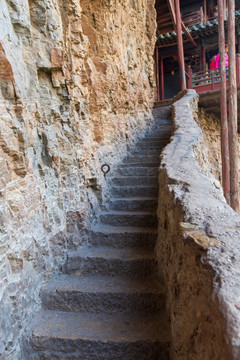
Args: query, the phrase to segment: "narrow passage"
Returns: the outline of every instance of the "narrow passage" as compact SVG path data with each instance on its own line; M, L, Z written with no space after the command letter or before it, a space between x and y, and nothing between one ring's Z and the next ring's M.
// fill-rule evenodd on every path
M171 129L169 115L170 107L154 108L155 121L143 138L135 145L111 179L111 196L108 206L108 211L101 212L99 224L89 232L89 245L76 252L69 253L63 274L41 290L42 310L33 321L25 350L25 360L48 359L78 360L83 359L165 360L169 359L170 327L165 314L165 296L162 285L157 278L154 248L157 235L158 171L161 150L169 141Z

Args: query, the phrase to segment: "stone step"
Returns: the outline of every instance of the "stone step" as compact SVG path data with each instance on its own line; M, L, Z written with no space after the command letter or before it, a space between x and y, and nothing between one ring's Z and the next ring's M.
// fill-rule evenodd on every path
M164 137L160 136L162 137L158 136L160 137L154 136L149 136L151 135L147 136L142 139L141 138L141 143L146 143L151 142L153 144L160 144L165 140L169 139L168 137Z
M136 212L118 211L110 211L112 212L108 212L100 214L100 221L102 224L106 224L114 226L128 226L149 227L157 227L158 221L157 217L156 212L148 212L140 211Z
M170 135L171 133L171 127L168 126L167 123L160 123L152 126L145 134L144 138L148 137L149 135L157 137L158 136L162 137L163 136L167 134Z
M151 126L149 130L150 131L155 128L162 129L164 130L166 127L170 130L171 130L171 124L169 124L169 120L167 119L162 119L160 120L156 120Z
M145 198L153 197L157 197L158 195L158 186L111 186L111 195L117 198L132 197L147 197Z
M139 142L142 142L142 140L150 138L154 138L158 139L158 141L168 140L168 142L170 138L169 131L164 131L164 129L162 128L156 127L152 129L152 130L145 134L145 137Z
M130 167L140 167L138 166L147 168L154 167L159 167L160 163L160 159L159 157L159 161L151 162L131 162L133 163L127 162L128 163L124 162L120 165L119 164L119 168Z
M168 133L164 134L161 131L161 134L156 136L155 134L150 134L135 144L138 145L144 145L149 144L149 142L156 146L168 143L169 141L170 143L170 135Z
M157 166L153 167L144 167L138 164L138 166L133 166L135 167L129 166L120 167L117 169L117 173L121 176L149 176L158 175L158 171L159 163Z
M106 225L98 225L95 229L91 230L89 236L89 243L94 246L109 246L117 248L143 248L153 250L156 242L157 234L157 230L154 228L127 227L118 227Z
M141 150L145 152L147 150L158 150L160 155L160 153L161 149L166 146L166 144L170 141L162 141L161 143L153 144L151 142L147 142L143 143L141 142L136 144L134 147L135 150ZM130 152L133 148L131 147L129 147Z
M136 156L143 155L150 156L148 155L152 156L153 155L161 157L160 156L160 152L162 152L158 149L144 149L144 150L140 148L139 149L135 147L134 150L134 151L129 152L129 155L133 156L137 155Z
M142 177L136 176L120 176L112 178L111 181L114 185L124 186L131 185L152 185L157 186L158 184L158 172L156 172L155 176L140 176Z
M160 313L153 316L141 316L137 314L126 315L120 314L120 315L77 313L73 313L49 310L40 312L33 321L30 330L31 337L29 343L25 347L24 360L42 360L46 359L50 360L114 360L169 360L169 355L170 335L169 324L166 318Z
M157 198L144 198L140 197L138 198L134 197L136 198L111 198L109 201L109 209L112 210L133 211L146 211L157 210L158 200Z
M42 288L40 295L44 309L77 312L100 313L100 312L112 314L117 313L124 313L128 314L135 313L149 314L159 311L163 308L165 299L162 288L157 280L150 278L140 279L124 278L117 276L113 277L105 276L83 276L63 275Z
M126 157L123 161L123 163L133 163L138 162L143 163L148 162L146 163L151 162L149 163L155 162L159 164L160 164L160 156L159 154L155 155L145 155L139 154L141 155L131 155Z
M167 113L168 112L163 113L165 112L160 112L159 109L155 108L157 109L153 109L153 113L155 121L158 122L166 123L170 124L171 122L171 112Z
M120 275L122 276L139 278L149 276L156 270L156 264L153 252L145 249L137 249L127 248L121 249L106 247L82 247L79 251L69 252L67 260L63 270L65 273L80 274L84 275L97 274L112 276Z

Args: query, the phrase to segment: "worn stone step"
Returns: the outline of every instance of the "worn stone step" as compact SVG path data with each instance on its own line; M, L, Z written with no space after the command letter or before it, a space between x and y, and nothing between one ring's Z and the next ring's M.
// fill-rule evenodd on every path
M117 169L117 173L121 176L128 176L126 175L133 176L149 176L158 175L158 171L159 163L157 166L153 167L144 167L140 165L142 164L138 164L138 166L133 166L135 167L130 166L126 166L122 167L121 166Z
M146 143L151 142L153 144L160 144L164 141L162 140L167 140L167 139L161 136L162 137L158 136L160 137L154 136L148 136L144 137L142 140L141 138L141 143Z
M140 141L141 143L143 139L144 141L149 138L153 138L159 142L168 140L169 142L170 137L167 131L164 132L163 129L159 128L154 128L149 132L145 135L145 137Z
M140 167L138 166L147 168L154 167L159 167L160 163L160 158L159 161L155 162L133 162L131 163L127 162L123 162L120 166L119 164L119 168L130 167Z
M112 178L111 181L114 185L126 186L135 185L145 185L143 186L149 185L153 185L157 186L158 184L158 172L156 172L155 176L141 176L143 177L135 176L120 176Z
M141 163L148 162L146 163L151 162L149 163L155 162L160 164L160 158L159 154L155 155L145 155L139 154L141 155L131 155L126 157L123 161L123 163L128 163L141 162Z
M161 134L156 136L155 134L150 134L144 138L137 142L137 145L146 145L150 143L151 144L155 146L160 146L163 144L170 142L170 134L166 132L167 133L162 133L161 131Z
M170 124L169 119L165 118L166 119L156 119L154 123L151 126L149 130L150 131L154 128L156 127L161 129L165 129L167 127L170 131L171 129L171 122Z
M171 126L171 113L170 115L166 114L165 113L163 117L158 111L154 111L153 109L153 113L155 121L157 124L161 123L162 125Z
M82 312L97 313L102 312L111 314L116 313L124 313L128 314L133 313L151 314L162 309L164 305L164 294L159 282L155 279L149 278L141 279L103 276L83 276L63 275L42 288L40 295L44 309L53 310L57 310L75 312Z
M121 249L106 247L101 247L97 248L91 247L84 247L78 251L69 252L65 266L63 270L65 273L80 274L96 274L111 276L119 275L123 276L139 278L149 276L156 270L156 263L153 252L147 250L127 248Z
M132 211L147 211L156 210L157 208L158 203L158 199L153 197L149 198L144 198L140 197L138 198L134 197L136 198L111 198L109 201L109 209L113 210Z
M156 137L160 136L161 137L171 134L171 129L167 124L163 124L159 123L160 124L155 124L150 130L145 133L145 137L144 138L148 137L150 135Z
M128 226L124 227L118 227L106 225L98 225L94 229L90 231L89 238L89 243L94 246L109 246L119 248L143 248L153 250L156 242L157 234L157 230L154 228L150 228L132 227Z
M156 212L150 212L138 211L134 212L120 211L113 211L109 212L108 212L100 214L100 222L103 224L108 224L114 226L131 226L148 227L152 227L156 226L157 228L158 221L157 217Z
M144 151L144 152L148 150L158 150L160 156L161 151L166 145L169 141L165 141L165 140L161 142L156 144L152 144L151 142L144 142L146 143L141 142L137 143L134 148L134 149L139 151L140 150ZM130 148L129 146L129 151L132 151L133 148L132 147Z
M169 360L169 352L170 336L169 323L164 315L158 313L151 316L141 316L137 314L127 315L94 314L82 313L72 313L60 311L47 311L42 311L35 317L30 328L30 340L29 344L25 346L24 360L83 360L123 360Z
M145 197L157 197L158 193L158 186L111 186L111 195L117 198L130 197L140 197L138 196Z
M161 118L155 118L155 120L152 125L153 126L160 126L164 128L167 127L171 130L171 122L169 118L170 117L162 117L164 118L159 119Z
M129 155L133 156L138 155L136 156L141 155L153 155L161 157L160 156L161 151L158 149L144 149L144 150L140 148L135 147L134 150L134 151L129 152Z

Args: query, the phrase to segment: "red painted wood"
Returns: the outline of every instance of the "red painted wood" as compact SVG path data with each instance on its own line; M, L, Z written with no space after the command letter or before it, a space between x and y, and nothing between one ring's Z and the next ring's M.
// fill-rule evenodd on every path
M179 0L175 0L176 20L177 38L178 50L179 70L180 74L180 78L181 90L185 90L186 88L185 66L184 55L183 43L182 34L181 14L180 9L180 4Z
M205 71L206 67L206 54L204 45L202 45L201 48L201 55L200 59L201 69L203 71Z
M224 5L223 0L218 0L218 28L219 34L218 40L219 44L220 64L221 91L221 143L222 165L222 179L224 195L228 204L230 204L230 168L229 155L228 130L227 107L227 89L226 78L225 55L225 41L224 18Z
M163 60L164 59L160 58L160 71L161 75L160 80L161 98L161 100L165 100L165 94L164 79L164 67Z
M204 26L206 24L207 20L207 1L205 0L203 1L203 5L204 19Z
M240 87L240 54L236 54L236 75L237 87Z
M190 65L189 64L187 69L188 81L188 89L192 89L193 88L192 79L192 74L193 76L192 71L192 70Z
M235 1L228 1L228 34L229 56L229 144L230 166L230 195L231 205L234 210L239 213L239 178L238 171L239 173L238 164L238 144L237 121L237 94L236 71L236 61L235 38Z
M156 47L156 77L157 93L157 101L161 100L160 99L160 95L159 82L159 49L160 48Z

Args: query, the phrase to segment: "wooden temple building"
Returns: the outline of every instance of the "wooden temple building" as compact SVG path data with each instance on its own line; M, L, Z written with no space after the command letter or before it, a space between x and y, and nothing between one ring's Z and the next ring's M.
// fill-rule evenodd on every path
M237 110L237 104L240 97L240 0L156 0L157 21L156 64L157 102L163 102L174 97L180 90L195 89L199 96L199 105L218 115L221 122L222 179L223 190L227 202L235 211L240 212L239 199L239 182L238 137L237 130L240 130L240 117Z
M200 104L204 105L214 111L219 109L219 105L217 100L218 96L215 92L220 90L220 77L218 69L210 69L210 63L212 58L218 54L218 7L217 0L202 0L198 1L186 0L181 0L180 5L184 54L186 83L188 88L194 88L200 95ZM181 85L179 79L179 70L177 38L177 32L175 18L175 4L174 0L157 0L156 5L158 26L157 31L156 57L157 101L169 99L181 90ZM236 24L237 80L238 87L240 88L240 51L240 0L236 0L235 3ZM224 18L226 34L227 39L227 15L228 9L227 4L227 0L225 0L224 13ZM210 92L212 97L212 105L205 100L210 98L203 95ZM216 99L214 100L214 93Z

